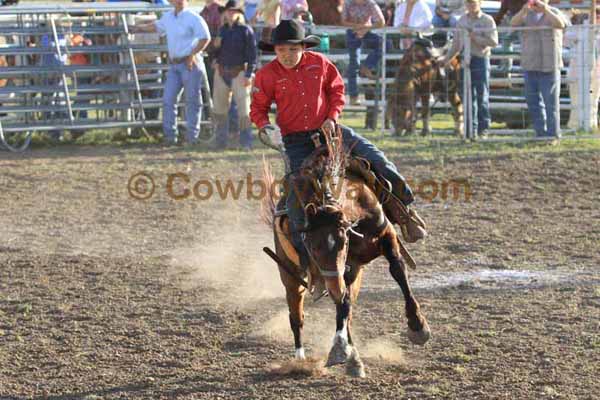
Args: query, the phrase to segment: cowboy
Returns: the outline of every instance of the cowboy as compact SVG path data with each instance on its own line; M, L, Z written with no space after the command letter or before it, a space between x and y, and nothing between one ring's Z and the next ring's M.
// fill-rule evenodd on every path
M393 194L407 207L414 199L411 190L394 165L371 143L357 134L352 129L336 124L344 106L344 85L341 75L332 62L320 54L305 49L319 45L320 39L314 35L306 36L301 24L294 20L284 20L273 30L272 43L259 42L259 48L264 51L276 53L276 59L262 67L256 74L254 85L250 116L253 123L265 134L269 134L274 128L270 123L268 112L274 101L277 107L277 123L281 131L281 139L277 139L280 135L274 135L275 145L279 146L283 144L289 163L291 177L298 173L302 163L324 139L324 135L330 137L335 134L336 125L340 128L344 145L355 155L368 160L377 174L391 182ZM308 267L308 254L304 246L300 232L304 225L305 219L304 211L300 205L294 190L289 190L287 194L287 209L291 225L292 241L298 253L303 267ZM388 217L392 223L405 222L408 233L408 242L414 242L426 236L425 230L412 219L406 219L399 205L389 207ZM408 213L421 221L412 208Z
M243 10L236 0L229 0L224 7L218 8L224 16L224 23L214 41L214 46L217 50L216 66L213 81L213 117L216 125L217 145L218 150L227 148L228 118L228 110L230 110L232 94L237 106L240 132L240 144L243 150L250 150L252 143L252 129L249 117L250 107L251 87L257 60L256 41L252 28L245 23Z
M177 144L177 124L176 120L177 100L182 89L184 89L186 106L186 115L187 138L188 144L195 144L199 137L202 108L201 87L205 70L202 53L209 43L211 38L208 26L202 17L195 12L188 8L188 0L172 0L175 9L167 12L157 21L131 27L131 33L147 32L149 33L156 32L167 37L167 43L170 66L167 75L163 96L163 128L167 144Z

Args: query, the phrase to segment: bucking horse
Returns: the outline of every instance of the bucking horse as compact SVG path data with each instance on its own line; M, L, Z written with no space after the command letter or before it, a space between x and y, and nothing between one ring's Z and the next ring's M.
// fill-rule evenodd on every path
M394 127L394 133L399 136L414 133L417 117L417 101L420 100L423 125L421 133L425 135L432 133L429 122L430 114L430 100L432 94L437 101L448 101L452 108L452 114L455 125L455 134L462 137L464 132L463 119L463 107L459 94L460 72L460 61L455 57L444 67L438 66L438 60L442 58L443 49L434 48L432 42L422 37L414 40L411 46L404 54L396 71L394 82L387 95L388 106L386 119L391 120Z
M405 260L414 268L414 262L404 247L394 227L385 215L386 201L393 201L385 183L372 172L364 160L352 158L343 150L340 131L334 138L326 139L327 143L316 148L289 182L290 190L296 190L306 216L306 224L303 229L304 242L310 255L310 266L308 272L302 269L290 238L289 222L286 213L278 211L281 204L285 204L284 198L276 205L275 181L266 162L264 176L270 196L266 196L263 205L266 219L273 229L275 241L275 253L268 248L264 249L278 264L281 281L285 287L291 328L294 338L296 359L305 359L302 334L304 322L304 297L314 286L315 280L320 279L336 308L336 331L326 366L346 363L346 371L350 376L365 377L364 365L354 343L351 329L353 304L357 301L365 265L382 255L387 259L390 274L400 287L404 296L409 340L422 346L430 339L430 328L410 288Z

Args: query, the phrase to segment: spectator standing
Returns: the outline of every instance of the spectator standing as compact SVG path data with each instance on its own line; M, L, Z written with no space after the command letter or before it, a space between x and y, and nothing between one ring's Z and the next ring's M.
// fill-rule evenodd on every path
M186 109L186 139L189 144L196 144L199 135L202 107L201 85L205 71L202 53L209 43L211 38L209 29L203 18L194 11L188 9L188 0L171 0L175 10L168 11L157 21L147 24L132 27L132 33L141 32L157 32L162 35L166 35L169 60L169 64L163 97L163 127L166 144L177 144L177 101L182 90L184 89Z
M472 129L480 136L486 136L491 122L489 107L490 54L492 48L498 46L498 35L494 19L481 11L481 0L466 0L467 13L459 19L456 26L462 31L467 31L470 40L471 56L469 67L471 75L471 87L473 103L472 108ZM463 34L458 34L453 38L452 45L442 62L447 63L464 48Z
M562 32L569 23L558 9L548 6L547 0L533 0L525 5L512 19L511 25L517 27L534 27L543 29L528 30L522 31L521 66L524 72L526 100L536 135L540 137L560 137L559 103L560 85L560 69L563 65L562 56Z
M240 144L243 149L248 150L252 147L252 130L249 116L250 106L251 86L257 60L256 40L253 30L244 22L244 12L236 0L230 0L221 10L224 14L225 21L215 42L215 46L218 50L217 61L214 77L213 102L213 117L216 125L217 141L217 148L224 149L227 145L227 113L230 107L232 94L238 109L240 132Z
M205 19L209 28L212 37L217 38L223 24L224 16L222 12L221 13L222 4L215 0L208 0L200 15ZM214 46L214 42L211 42L206 50L208 56L206 69L207 71L207 77L210 84L210 94L212 97L214 85L214 71L218 50ZM228 114L228 122L227 129L231 137L239 136L239 128L238 113L235 101L232 101Z
M377 69L382 56L382 39L380 35L371 32L371 29L381 28L385 26L385 20L382 12L380 8L374 0L346 0L342 14L342 25L349 28L346 32L346 45L349 52L348 85L348 90L351 104L359 104L358 95L359 94L357 81L359 72L359 65L362 46L369 47L372 49L362 66L360 66L360 73L370 79L377 79Z

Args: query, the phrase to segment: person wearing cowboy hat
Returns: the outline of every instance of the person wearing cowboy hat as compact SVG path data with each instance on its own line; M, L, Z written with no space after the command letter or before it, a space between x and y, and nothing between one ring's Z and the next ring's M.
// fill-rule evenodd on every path
M166 144L177 144L177 100L182 90L184 90L186 107L186 139L189 144L195 144L199 137L202 105L201 87L205 70L202 53L207 46L211 39L209 29L203 18L197 13L188 8L188 0L172 0L173 10L166 12L159 20L145 24L133 26L129 29L131 33L146 32L156 32L167 37L169 64L163 96L163 127Z
M255 125L266 134L275 130L270 121L268 113L273 102L277 107L277 123L281 131L281 142L274 143L277 147L283 144L288 160L291 174L297 173L304 159L310 155L315 148L317 140L323 143L323 135L333 136L337 124L340 127L344 145L351 154L368 160L377 174L390 181L393 187L392 192L407 206L414 201L413 194L405 180L398 172L394 164L387 159L384 154L371 143L347 127L337 123L345 102L343 80L335 65L322 54L305 50L319 44L320 40L317 36L306 36L303 26L297 20L284 20L274 29L271 43L259 41L259 49L268 52L275 52L276 58L257 71L253 89L250 117ZM292 190L288 193L287 202L288 215L291 223L292 241L299 254L303 267L308 266L308 255L302 241L300 230L304 225L305 216L304 211L297 200L296 193ZM409 241L417 241L427 234L422 227L411 226L409 230L411 236ZM392 214L387 217L394 222L400 222L400 210L390 210Z
M213 43L217 53L213 79L213 106L212 115L216 126L217 148L222 149L227 148L228 120L228 112L230 108L232 94L237 106L240 132L240 145L245 150L251 149L252 143L252 128L249 116L250 108L251 86L257 61L256 39L252 28L245 24L244 13L242 8L236 0L230 0L220 9L224 17L224 23Z

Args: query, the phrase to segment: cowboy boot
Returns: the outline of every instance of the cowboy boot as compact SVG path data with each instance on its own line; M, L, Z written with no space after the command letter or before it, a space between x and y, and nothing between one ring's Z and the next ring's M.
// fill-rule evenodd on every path
M406 242L413 243L424 238L428 235L426 229L426 225L423 219L419 216L415 210L407 207L414 199L412 192L404 180L399 177L390 182L392 187L391 191L393 195L388 200L384 205L385 214L392 223L399 225L402 235Z

